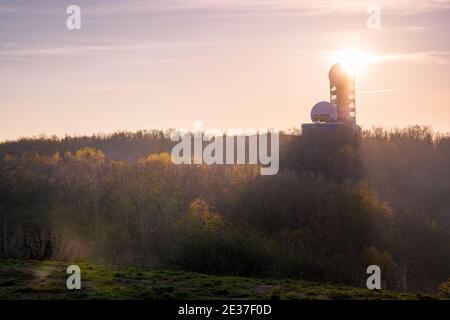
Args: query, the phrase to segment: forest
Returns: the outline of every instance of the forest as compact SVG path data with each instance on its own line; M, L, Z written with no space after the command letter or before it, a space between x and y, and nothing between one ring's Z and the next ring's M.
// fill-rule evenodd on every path
M425 291L432 292L449 285L450 271L450 136L433 132L429 127L412 126L400 129L373 128L357 135L347 132L291 132L280 135L280 172L273 176L260 176L258 165L173 165L170 154L173 143L170 139L170 131L119 132L109 135L24 138L0 143L0 258L81 261L172 270L181 270L223 275L301 279L365 287L367 265L376 264L382 268L382 288L406 292Z

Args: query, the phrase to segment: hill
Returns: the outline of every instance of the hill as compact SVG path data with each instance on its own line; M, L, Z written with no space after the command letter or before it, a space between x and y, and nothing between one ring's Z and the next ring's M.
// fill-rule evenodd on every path
M86 263L80 263L82 282L82 289L70 291L66 289L66 268L69 264L59 261L35 261L1 260L0 265L0 299L139 299L242 299L378 299L422 299L426 296L406 294L384 290L378 291L352 287L295 280L282 280L227 276L216 276L197 273L178 271L157 271L145 269L103 266Z
M381 268L386 289L404 292L436 292L449 278L450 258L450 137L419 126L390 130L376 129L362 133L309 131L299 135L280 135L280 170L275 176L261 176L256 165L176 165L171 161L169 132L155 131L81 137L23 139L0 144L0 259L79 261L163 270L173 269L216 275L232 274L245 277L301 279L323 283L339 283L357 287L365 283L367 266L376 264Z

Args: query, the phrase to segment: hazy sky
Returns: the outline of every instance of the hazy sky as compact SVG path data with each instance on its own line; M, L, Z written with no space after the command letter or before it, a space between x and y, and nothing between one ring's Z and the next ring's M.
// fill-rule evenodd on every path
M194 120L201 120L206 128L291 128L308 121L311 106L319 100L329 100L328 85L328 70L333 62L330 57L337 52L347 48L358 48L383 58L381 62L370 65L357 81L357 122L366 129L375 125L389 127L417 124L430 125L437 131L450 131L450 1L428 0L387 1L261 0L104 0L0 1L0 140L43 134L83 134L157 128L192 128ZM80 5L82 12L82 30L69 31L66 27L66 8L72 4ZM366 27L367 7L374 4L381 7L381 30L371 30Z

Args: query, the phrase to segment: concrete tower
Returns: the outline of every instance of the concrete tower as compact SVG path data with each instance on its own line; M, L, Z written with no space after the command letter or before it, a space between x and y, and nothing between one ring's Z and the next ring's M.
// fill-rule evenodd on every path
M342 64L338 63L333 66L329 71L330 89L330 102L337 110L337 122L348 123L356 126L356 115L355 92L355 76L345 70Z
M313 123L302 124L302 130L316 129L319 128L325 130L332 130L343 127L358 131L360 130L356 123L355 83L355 75L348 71L340 62L331 67L329 72L330 90L330 102L322 101L314 105L311 111L311 118Z

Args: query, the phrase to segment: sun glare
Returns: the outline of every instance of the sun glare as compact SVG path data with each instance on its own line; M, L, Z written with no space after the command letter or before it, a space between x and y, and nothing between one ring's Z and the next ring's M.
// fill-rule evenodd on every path
M366 52L354 49L348 49L339 52L334 55L332 59L334 63L341 63L345 71L353 75L360 75L365 69L368 65L377 61L377 57Z

